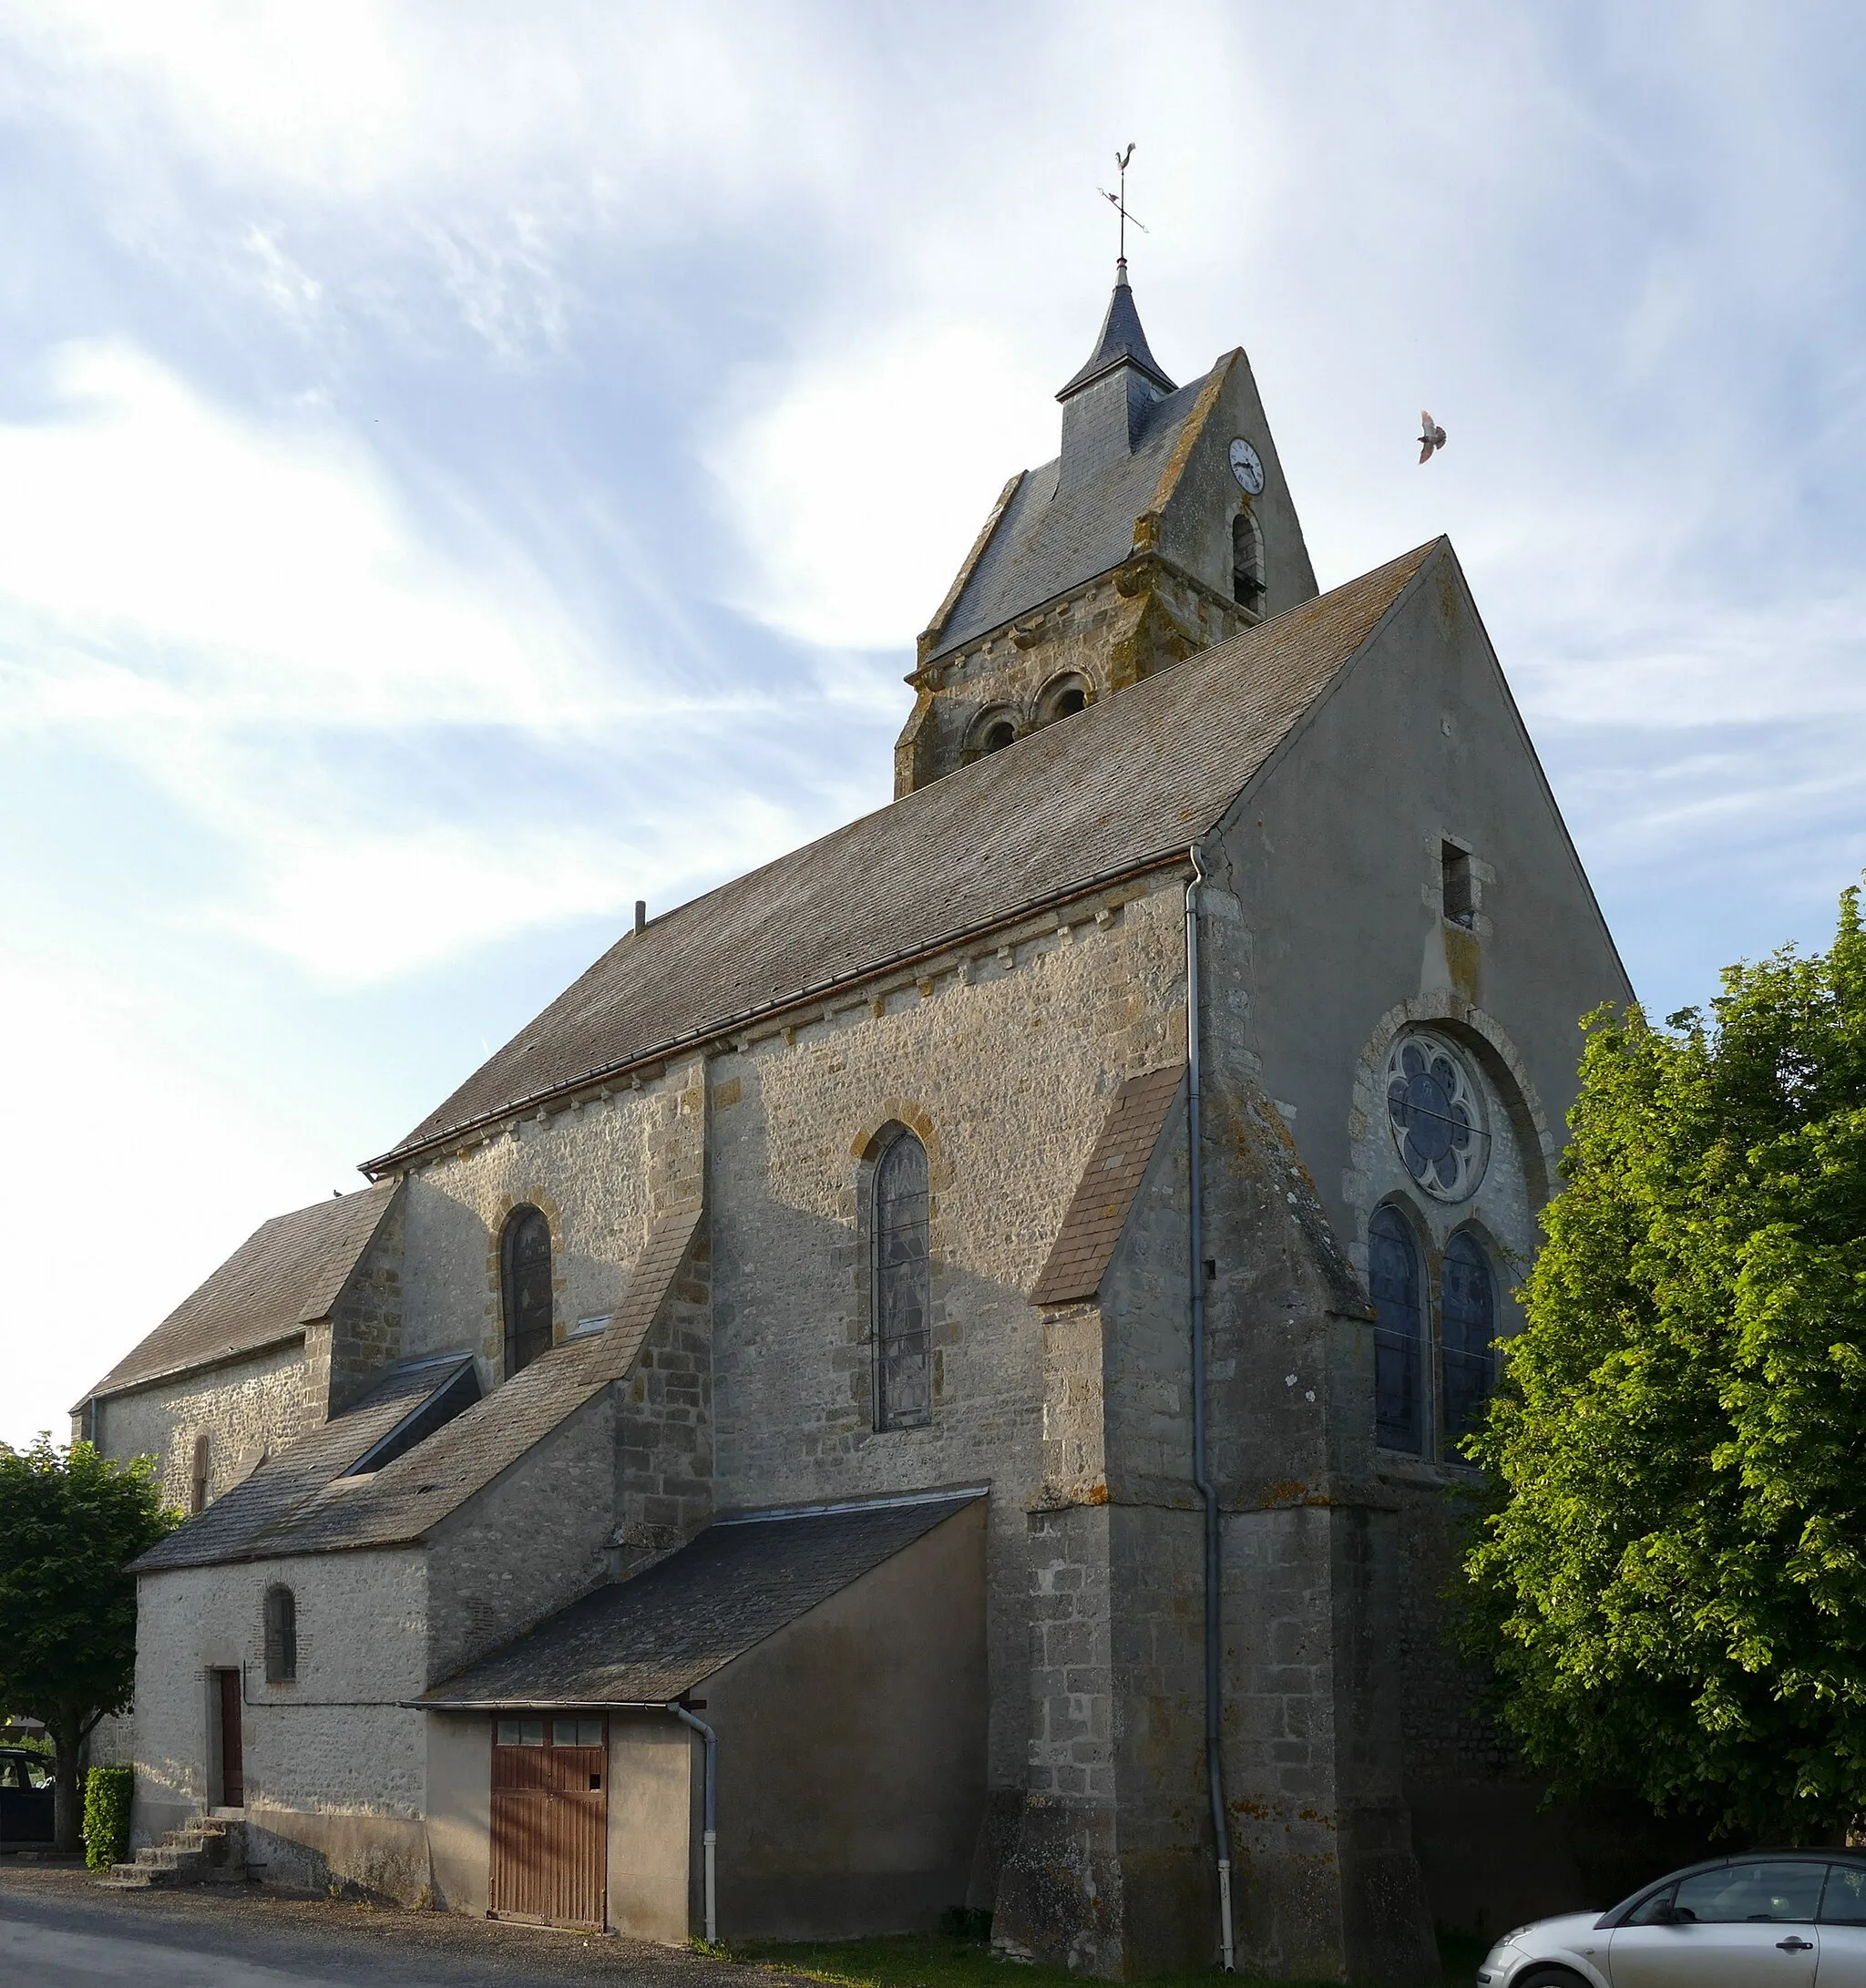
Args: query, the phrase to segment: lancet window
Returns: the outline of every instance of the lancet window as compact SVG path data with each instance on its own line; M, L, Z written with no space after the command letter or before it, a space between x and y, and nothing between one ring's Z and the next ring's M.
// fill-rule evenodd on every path
M537 1207L525 1206L513 1211L504 1228L501 1248L506 1378L510 1378L551 1348L553 1307L551 1240L548 1219Z
M901 1131L886 1148L875 1168L872 1185L872 1314L875 1348L875 1419L877 1430L920 1426L930 1421L930 1291L928 1166L926 1148L911 1132Z

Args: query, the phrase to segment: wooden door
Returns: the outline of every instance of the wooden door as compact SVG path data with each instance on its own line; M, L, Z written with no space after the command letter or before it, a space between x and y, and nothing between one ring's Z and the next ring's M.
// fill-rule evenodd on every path
M492 1916L601 1929L605 1921L608 1752L604 1720L588 1718L498 1719L492 1751L490 1912Z
M220 1804L231 1808L243 1808L243 1754L241 1723L241 1677L238 1670L222 1670L216 1673L220 1733Z

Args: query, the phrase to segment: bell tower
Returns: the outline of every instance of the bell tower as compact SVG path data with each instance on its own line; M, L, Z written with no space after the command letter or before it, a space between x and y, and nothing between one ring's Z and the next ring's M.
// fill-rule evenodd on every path
M1246 354L1235 348L1197 380L1177 386L1150 351L1123 258L1094 351L1060 391L1061 426L1059 457L1009 481L917 649L916 706L896 746L896 795L912 791L1186 656L1313 598L1317 584Z

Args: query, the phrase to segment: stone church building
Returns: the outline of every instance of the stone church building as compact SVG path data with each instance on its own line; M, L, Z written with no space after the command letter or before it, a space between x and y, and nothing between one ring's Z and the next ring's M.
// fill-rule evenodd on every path
M1235 1960L1269 1975L1435 1982L1434 1922L1491 1929L1584 1892L1572 1831L1485 1727L1441 1634L1464 1431L1481 1410L1552 1181L1586 1009L1630 989L1456 558L1441 538L1322 594L1246 354L1177 386L1148 349L1123 266L1095 351L1062 390L1059 456L1010 478L919 643L891 805L634 929L365 1173L367 1187L269 1222L78 1406L77 1427L114 1456L154 1452L191 1520L142 1560L133 1756L139 1842L225 1808L261 1876L656 1937L830 1936L933 1925L952 1906L989 1911L999 1949L1117 1978Z

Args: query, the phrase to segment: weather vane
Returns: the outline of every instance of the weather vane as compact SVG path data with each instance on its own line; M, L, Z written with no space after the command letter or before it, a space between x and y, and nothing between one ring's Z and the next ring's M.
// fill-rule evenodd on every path
M1123 150L1115 155L1119 179L1118 182L1119 191L1112 194L1104 189L1097 190L1116 210L1120 217L1120 261L1125 264L1125 227L1130 220L1143 232L1150 231L1128 211L1124 203L1124 183L1125 172L1135 149L1134 144L1131 141Z

